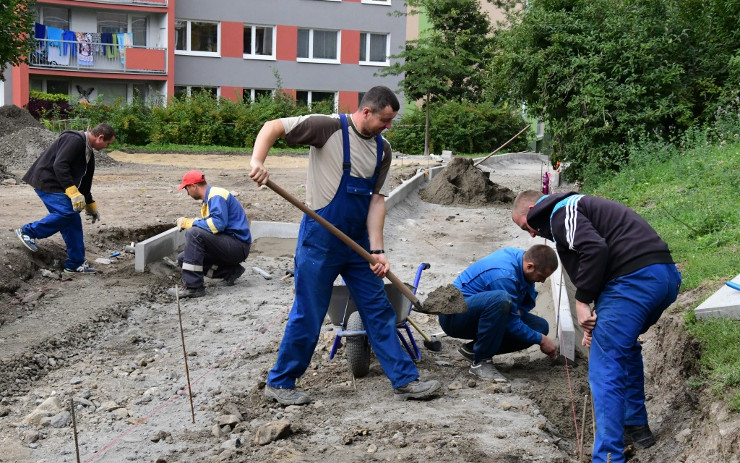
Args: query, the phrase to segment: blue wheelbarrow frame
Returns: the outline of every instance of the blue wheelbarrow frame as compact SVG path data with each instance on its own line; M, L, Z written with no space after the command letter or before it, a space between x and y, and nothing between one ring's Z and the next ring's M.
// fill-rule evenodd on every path
M328 312L331 321L335 326L339 326L328 358L333 360L342 338L347 338L347 357L354 376L359 377L366 375L369 367L369 343L358 312L346 286L342 284L334 286ZM386 293L396 313L396 332L401 343L414 361L421 361L421 353L412 334L407 319L413 308L413 304L400 290L390 283L385 283L385 289ZM430 264L423 263L418 266L413 285L407 285L415 296L423 270L430 268ZM354 356L359 356L365 358L351 358Z

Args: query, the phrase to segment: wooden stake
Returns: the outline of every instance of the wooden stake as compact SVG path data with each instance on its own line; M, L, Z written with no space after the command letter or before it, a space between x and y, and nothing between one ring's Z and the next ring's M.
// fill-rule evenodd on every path
M175 290L178 312L179 324L181 337L183 352L185 364L185 369L191 409L192 423L195 424L194 410L192 394L187 358L187 354L185 344L184 337L181 314L181 310L179 300L179 293L176 285Z
M588 404L588 394L584 394L584 401L582 417L581 440L579 446L579 456L582 460L583 449L583 445L585 441L585 428L586 412Z
M75 412L74 407L74 402L72 397L70 397L70 404L71 412L73 427L73 433L76 453L76 457L77 463L80 463L80 457L78 441Z

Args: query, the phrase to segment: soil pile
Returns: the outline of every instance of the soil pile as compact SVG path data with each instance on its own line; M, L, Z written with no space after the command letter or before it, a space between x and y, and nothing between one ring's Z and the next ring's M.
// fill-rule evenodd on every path
M421 199L427 202L444 205L457 205L484 206L496 202L509 203L514 200L515 194L512 190L494 183L489 179L489 174L475 167L472 159L454 158L444 169L431 180L428 186L420 191L419 195Z
M0 106L0 178L4 179L13 177L7 170L18 170L23 171L27 170L44 150L57 138L58 134L47 129L26 110L13 105ZM118 163L103 152L96 152L96 166L109 166Z
M418 311L429 314L443 314L447 315L463 313L467 312L467 305L463 295L460 290L450 283L449 285L441 286L432 291L427 297L423 305L423 310L417 309Z

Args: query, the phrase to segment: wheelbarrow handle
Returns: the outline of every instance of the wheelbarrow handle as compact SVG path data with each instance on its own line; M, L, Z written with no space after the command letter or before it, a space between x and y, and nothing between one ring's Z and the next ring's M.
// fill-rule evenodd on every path
M372 255L353 240L332 224L312 210L302 202L269 179L265 185L279 195L295 206L307 215L320 224L347 245L359 254L372 265L379 263ZM414 293L389 270L386 274L386 278L404 294L413 304L418 310L423 311L423 306Z

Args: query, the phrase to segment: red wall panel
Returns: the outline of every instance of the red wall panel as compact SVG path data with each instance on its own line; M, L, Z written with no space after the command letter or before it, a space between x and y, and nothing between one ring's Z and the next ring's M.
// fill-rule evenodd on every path
M341 55L340 60L342 64L355 64L359 63L360 32L355 30L342 30L341 35Z
M358 98L359 93L350 91L339 91L338 100L338 109L340 113L351 113L356 111L359 105Z
M160 49L126 48L125 55L125 66L127 70L141 70L162 71L166 71L166 50Z
M277 25L277 31L276 58L279 60L295 61L297 58L297 36L298 28L295 26L285 26Z
M243 50L244 46L243 41L243 35L244 25L241 23L223 21L221 24L221 57L243 57Z

